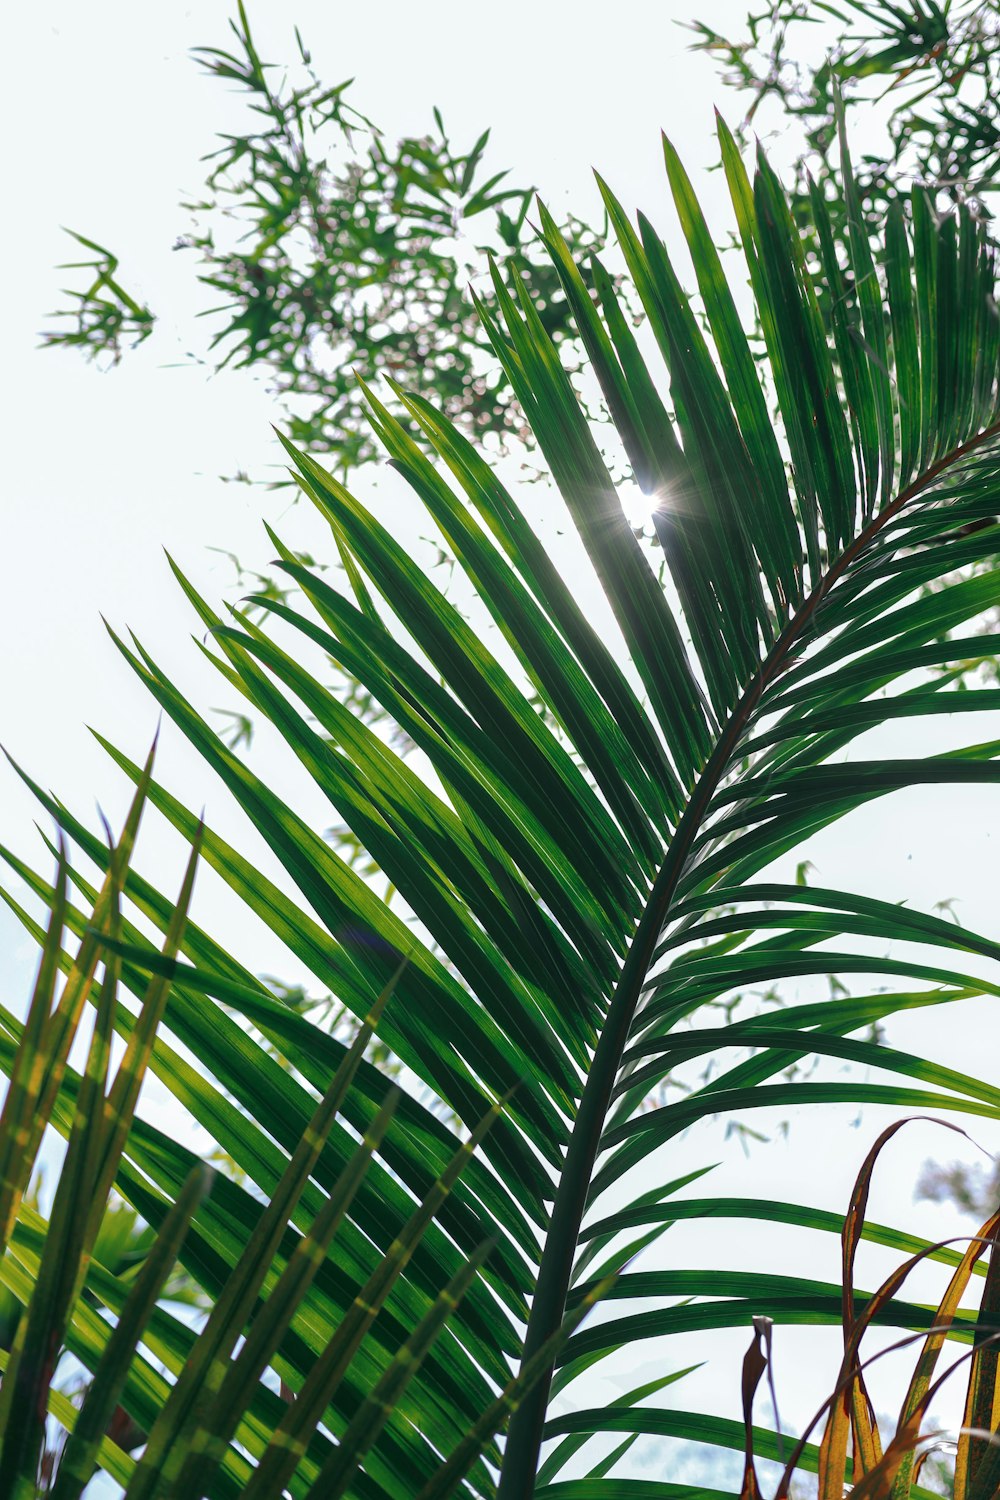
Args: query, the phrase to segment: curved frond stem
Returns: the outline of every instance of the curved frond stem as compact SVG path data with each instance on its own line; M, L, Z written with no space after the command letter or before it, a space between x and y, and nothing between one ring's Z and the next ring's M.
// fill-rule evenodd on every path
M556 1193L525 1338L523 1360L530 1361L561 1324L581 1228L610 1103L646 977L694 841L748 723L768 686L778 677L830 590L893 518L947 470L1000 435L1000 419L931 464L863 527L853 542L844 548L792 617L743 692L697 782L660 867L622 967L581 1096ZM552 1374L551 1368L537 1382L511 1420L497 1500L519 1500L531 1492L541 1446Z

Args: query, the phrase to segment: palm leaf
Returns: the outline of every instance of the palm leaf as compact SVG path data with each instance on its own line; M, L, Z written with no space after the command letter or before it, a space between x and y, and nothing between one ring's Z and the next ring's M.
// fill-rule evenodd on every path
M963 743L961 713L993 709L993 688L957 692L964 663L991 650L978 628L1000 601L995 497L1000 476L1000 395L993 245L969 216L938 222L921 193L893 211L882 247L862 232L844 143L845 244L816 200L818 258L810 259L765 157L751 178L726 127L720 129L724 167L766 355L760 367L689 179L668 144L666 172L700 288L693 300L650 221L632 222L606 184L603 199L669 378L647 365L603 266L586 281L544 211L540 225L635 479L653 501L654 554L625 521L612 472L524 280L496 276L483 327L533 430L615 624L597 626L490 464L423 399L400 393L399 415L372 397L371 420L394 465L419 495L502 636L495 651L378 518L318 464L286 443L300 486L328 520L351 592L343 594L274 539L300 603L254 598L267 630L238 611L226 620L178 573L222 676L276 732L399 894L391 907L215 732L149 650L114 636L127 663L263 836L288 878L280 888L209 827L201 834L203 859L360 1022L405 960L377 1033L418 1085L470 1130L503 1097L510 1101L393 1286L322 1418L334 1441L292 1450L291 1493L306 1494L323 1472L360 1497L430 1493L443 1454L461 1494L520 1500L533 1492L545 1436L674 1429L713 1443L733 1435L707 1418L631 1407L549 1420L549 1394L624 1342L749 1323L752 1314L815 1324L840 1322L841 1288L804 1278L680 1266L627 1272L609 1294L643 1301L644 1312L568 1328L602 1281L584 1276L594 1258L650 1242L668 1222L726 1217L835 1229L818 1208L634 1183L628 1171L700 1119L778 1104L872 1103L998 1119L1000 1095L988 1081L866 1037L871 1022L1000 990L991 938L854 890L794 886L778 871L811 836L876 799L913 786L1000 782L1000 740ZM308 1118L307 1093L239 1023L244 1018L322 1093L344 1049L281 1003L200 928L186 928L163 1022L201 1066L158 1037L149 1064L270 1198ZM456 1144L425 1096L405 1095L384 1136L386 1170L376 1164L347 1207L342 1231L275 1355L275 1368L296 1390ZM260 1213L238 1183L224 1182L198 1210L181 1257L214 1297L243 1253ZM160 1222L192 1162L140 1120L129 1136L118 1185L150 1222ZM322 685L327 660L355 676L421 750L429 775L420 778ZM716 1002L808 974L841 980L830 1000L720 1026ZM956 746L946 754L873 758L861 738L884 723L955 713ZM686 1488L595 1473L539 1486L539 1497L680 1496ZM395 1362L465 1265L469 1288L404 1387ZM676 1100L642 1109L652 1087L697 1055L719 1057L723 1071ZM782 1079L792 1061L825 1056L880 1069L880 1081ZM167 968L130 920L116 948L129 988ZM172 908L155 883L129 869L123 892L147 921L166 932ZM238 1436L247 1474L265 1452L270 1393L259 1388ZM70 810L39 792L61 829L107 876L107 854ZM316 1162L317 1182L328 1192L348 1160L348 1135L335 1124ZM320 1205L310 1184L266 1278L268 1290ZM190 842L199 820L150 776L148 801ZM872 1310L890 1326L929 1328L934 1311L896 1298ZM348 1122L370 1121L374 1073L361 1066L343 1105ZM175 1368L186 1346L180 1330L160 1325ZM141 785L139 765L108 744L119 768ZM481 1267L468 1258L491 1232L497 1246ZM46 905L59 894L22 868ZM904 1247L899 1226L866 1231ZM393 1392L376 1423L371 1392ZM951 1332L968 1339L975 1323L958 1315Z
M248 1464L231 1442L264 1461L273 1447L283 1460L281 1404L259 1379L270 1364L289 1379L311 1378L325 1367L302 1343L305 1330L323 1330L324 1353L337 1378L321 1384L322 1399L296 1433L296 1452L315 1476L340 1453L315 1432L341 1381L349 1387L346 1411L383 1406L378 1392L409 1360L391 1345L375 1394L363 1395L375 1340L361 1341L407 1263L420 1253L428 1231L504 1104L500 1101L453 1156L354 1302L361 1321L340 1317L324 1286L310 1299L312 1284L323 1278L329 1247L385 1138L399 1093L393 1090L324 1197L310 1179L327 1180L320 1161L392 985L379 996L292 1152L263 1212L250 1195L215 1177L224 1208L212 1210L205 1195L206 1172L187 1155L137 1120L126 1130L147 1062L162 1073L167 1049L155 1030L169 1004L176 946L183 932L196 849L177 910L167 915L168 943L151 977L135 975L149 950L121 940L118 907L123 872L113 849L111 899L98 897L110 929L99 936L107 959L87 1068L82 1077L66 1064L48 1119L70 1141L49 1224L22 1203L0 1271L0 1281L27 1308L1 1390L8 1414L2 1460L12 1494L33 1486L43 1399L71 1432L55 1481L59 1495L78 1496L100 1464L137 1495L203 1491L225 1495L246 1489ZM79 960L60 947L62 922L83 930L81 949L93 940L90 926L66 899L67 867L62 855L39 978L26 1024L5 1012L0 1020L0 1067L14 1079L22 1075L38 1033L37 1008L50 1009L60 966L73 984ZM117 1182L158 1230L133 1284L111 1274L92 1252L100 1199L117 1168ZM156 1302L181 1247L188 1262L213 1296L212 1312L200 1335ZM421 1360L437 1355L436 1381L448 1390L449 1366L434 1348L455 1302L454 1289L471 1281L482 1253L458 1264L449 1292L439 1292L420 1339ZM58 1355L65 1348L94 1373L80 1412L48 1389ZM144 1435L144 1454L137 1465L102 1435L119 1401ZM103 1111L99 1102L113 1026L128 1039ZM411 1473L411 1458L399 1451L398 1433L382 1455L382 1470ZM120 982L145 996L139 1016L127 1016L115 999ZM135 1350L140 1338L168 1370L167 1381ZM485 1430L464 1468L475 1468L496 1427ZM296 1238L287 1222L302 1210L309 1228ZM102 1303L116 1319L111 1330L90 1303ZM230 1351L253 1320L238 1357ZM389 1405L374 1430L381 1431L393 1414ZM150 1192L151 1182L167 1190L164 1198ZM284 1268L274 1271L279 1247Z

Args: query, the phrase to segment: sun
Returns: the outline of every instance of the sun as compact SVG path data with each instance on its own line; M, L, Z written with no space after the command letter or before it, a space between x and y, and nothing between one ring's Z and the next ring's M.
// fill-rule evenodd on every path
M654 514L664 503L666 498L663 489L657 488L647 494L633 480L617 485L617 494L624 514L630 525L637 528L644 527L650 523Z

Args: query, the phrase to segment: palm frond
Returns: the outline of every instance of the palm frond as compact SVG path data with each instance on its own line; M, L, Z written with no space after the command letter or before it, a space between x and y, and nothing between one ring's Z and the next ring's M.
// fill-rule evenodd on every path
M371 421L392 462L420 497L503 638L496 652L383 523L321 466L286 443L300 486L328 520L350 591L341 593L274 539L303 603L254 596L268 629L238 610L225 620L176 569L222 676L276 732L400 896L392 907L217 734L143 644L113 637L141 682L254 824L288 877L281 888L209 826L200 833L202 858L359 1022L392 982L376 1031L411 1076L469 1129L506 1101L333 1388L316 1381L314 1409L333 1436L291 1448L280 1479L302 1495L322 1476L360 1497L432 1494L442 1458L460 1494L505 1499L689 1494L667 1480L651 1487L599 1473L536 1485L542 1441L581 1433L674 1431L714 1444L733 1436L713 1418L630 1405L547 1419L550 1392L623 1343L750 1321L839 1322L841 1287L813 1279L709 1267L627 1270L606 1291L645 1310L577 1327L616 1252L639 1253L669 1222L741 1218L833 1230L815 1205L682 1193L690 1181L637 1186L629 1172L700 1119L774 1105L872 1103L997 1120L1000 1092L990 1082L867 1036L873 1022L1000 992L992 938L856 890L795 885L783 871L808 837L906 787L1000 783L1000 739L964 744L961 714L993 710L995 688L956 691L959 669L996 639L976 632L999 603L997 493L1000 486L1000 346L993 244L969 214L938 221L921 192L893 212L878 248L862 228L844 141L845 244L815 195L817 259L810 259L765 156L751 177L723 125L723 162L767 358L761 369L689 179L667 144L666 173L699 284L693 299L649 220L631 221L606 184L603 200L669 378L649 368L603 266L583 276L544 210L540 225L635 479L652 500L655 558L626 521L610 468L523 279L496 275L482 323L535 436L610 609L614 630L591 619L576 579L565 579L497 473L425 399L398 391L399 415L371 395ZM158 1037L149 1065L270 1199L313 1109L343 1057L342 1045L287 1009L199 927L187 924L175 963L124 918L114 951L129 989L170 971L163 1023L200 1066ZM336 1238L274 1354L274 1369L297 1391L455 1147L454 1132L425 1101L404 1093ZM180 1255L215 1298L255 1232L260 1210L239 1183L223 1181L197 1210ZM154 1226L163 1222L192 1157L139 1120L127 1139L118 1187ZM322 685L327 658L356 678L421 751L430 773L422 779ZM285 1234L267 1248L285 1267L357 1144L335 1121ZM808 975L841 980L830 999L721 1025L716 1001ZM862 737L885 724L955 714L958 742L948 754L871 755ZM278 1398L259 1386L239 1431L241 1483L265 1452ZM674 1067L710 1054L723 1070L678 1100L639 1108ZM128 868L122 893L145 921L166 932L173 907L156 885ZM68 809L39 790L41 803L107 879L110 855ZM366 1129L379 1079L362 1061L342 1105L348 1127ZM146 796L187 842L199 820L150 774ZM414 1343L446 1285L464 1293L426 1355ZM932 1310L886 1297L876 1316L890 1327L928 1328ZM781 1076L811 1056L860 1065L831 1079ZM171 1369L190 1346L182 1328L160 1321ZM246 1029L249 1022L304 1080L286 1072ZM122 772L143 785L140 766L108 743ZM47 906L59 892L16 865ZM904 1245L902 1229L873 1227L871 1237ZM85 935L86 919L66 900L68 926ZM393 1393L375 1422L370 1392ZM239 1368L219 1346L223 1383Z

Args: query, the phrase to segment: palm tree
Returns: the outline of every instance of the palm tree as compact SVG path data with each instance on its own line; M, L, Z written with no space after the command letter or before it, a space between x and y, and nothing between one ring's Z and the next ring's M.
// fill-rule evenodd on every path
M596 624L489 463L427 400L396 388L398 416L369 392L373 430L426 509L504 639L496 654L382 523L320 465L288 445L296 482L327 518L348 585L342 593L271 535L300 603L260 596L224 620L176 568L221 675L269 722L399 894L390 906L218 736L140 642L114 638L141 681L260 831L289 877L281 888L152 777L147 797L247 906L360 1022L386 994L376 1033L400 1064L403 1092L336 1244L270 1361L283 1395L261 1382L206 1493L260 1495L331 1495L384 1496L674 1496L678 1486L557 1478L580 1435L644 1430L641 1405L549 1418L551 1394L622 1343L750 1322L752 1316L836 1322L840 1288L738 1271L622 1269L622 1261L673 1221L725 1218L836 1231L839 1223L806 1203L685 1194L686 1181L629 1187L629 1171L698 1120L765 1106L864 1102L997 1119L1000 1089L869 1037L875 1022L1000 989L974 969L1000 952L992 939L894 902L776 877L808 837L885 793L935 783L998 782L997 740L904 759L846 755L869 730L905 719L993 709L995 688L965 685L964 663L992 654L983 618L1000 600L995 554L1000 456L1000 342L993 245L968 211L939 221L921 189L894 205L875 250L862 226L845 143L840 154L850 231L840 244L819 193L812 197L817 260L809 259L772 169L761 155L752 181L725 125L721 150L766 356L758 360L691 185L668 142L666 172L697 277L698 299L686 295L660 236L600 184L611 223L670 377L666 391L643 357L608 270L595 258L585 280L543 207L540 226L632 474L649 499L660 557L654 559L624 517L611 473L524 280L496 276L482 323L559 489L616 621L618 640ZM156 973L173 979L164 1023L183 1050L159 1038L150 1065L246 1175L198 1202L180 1257L188 1272L217 1297L346 1048L275 997L200 926L186 926L177 962L159 956L145 929L169 929L174 905L157 884L130 867L123 888L141 920L121 924L122 983L140 994ZM283 1396L301 1389L356 1293L455 1151L455 1121L474 1129L495 1106L500 1113L417 1247L309 1440L269 1469ZM337 1468L340 1438L442 1287L471 1264L468 1288L346 1480ZM138 1120L125 1143L116 1189L157 1228L194 1163L187 1149ZM848 993L722 1024L711 1003L760 984L804 976L874 976L876 994ZM380 1073L361 1063L305 1193L312 1214L384 1098ZM425 776L355 717L320 682L329 658L367 689L424 756ZM109 850L63 803L35 788L65 837L108 876ZM816 1056L877 1068L889 1081L786 1079L789 1064ZM723 1069L682 1097L647 1108L651 1093L678 1065L708 1055ZM736 1425L678 1411L670 1432L740 1447ZM646 1302L643 1312L578 1324L597 1294ZM143 1371L126 1381L121 1404L148 1431L151 1395ZM170 1374L189 1345L164 1313L156 1349ZM880 1318L907 1329L928 1326L926 1309L891 1300ZM146 1468L126 1494L193 1493ZM286 1264L304 1224L293 1214L274 1266ZM142 783L141 765L104 741L125 776ZM54 887L19 863L18 870L51 905ZM88 919L69 902L66 922L82 935ZM573 1437L539 1465L544 1440Z

